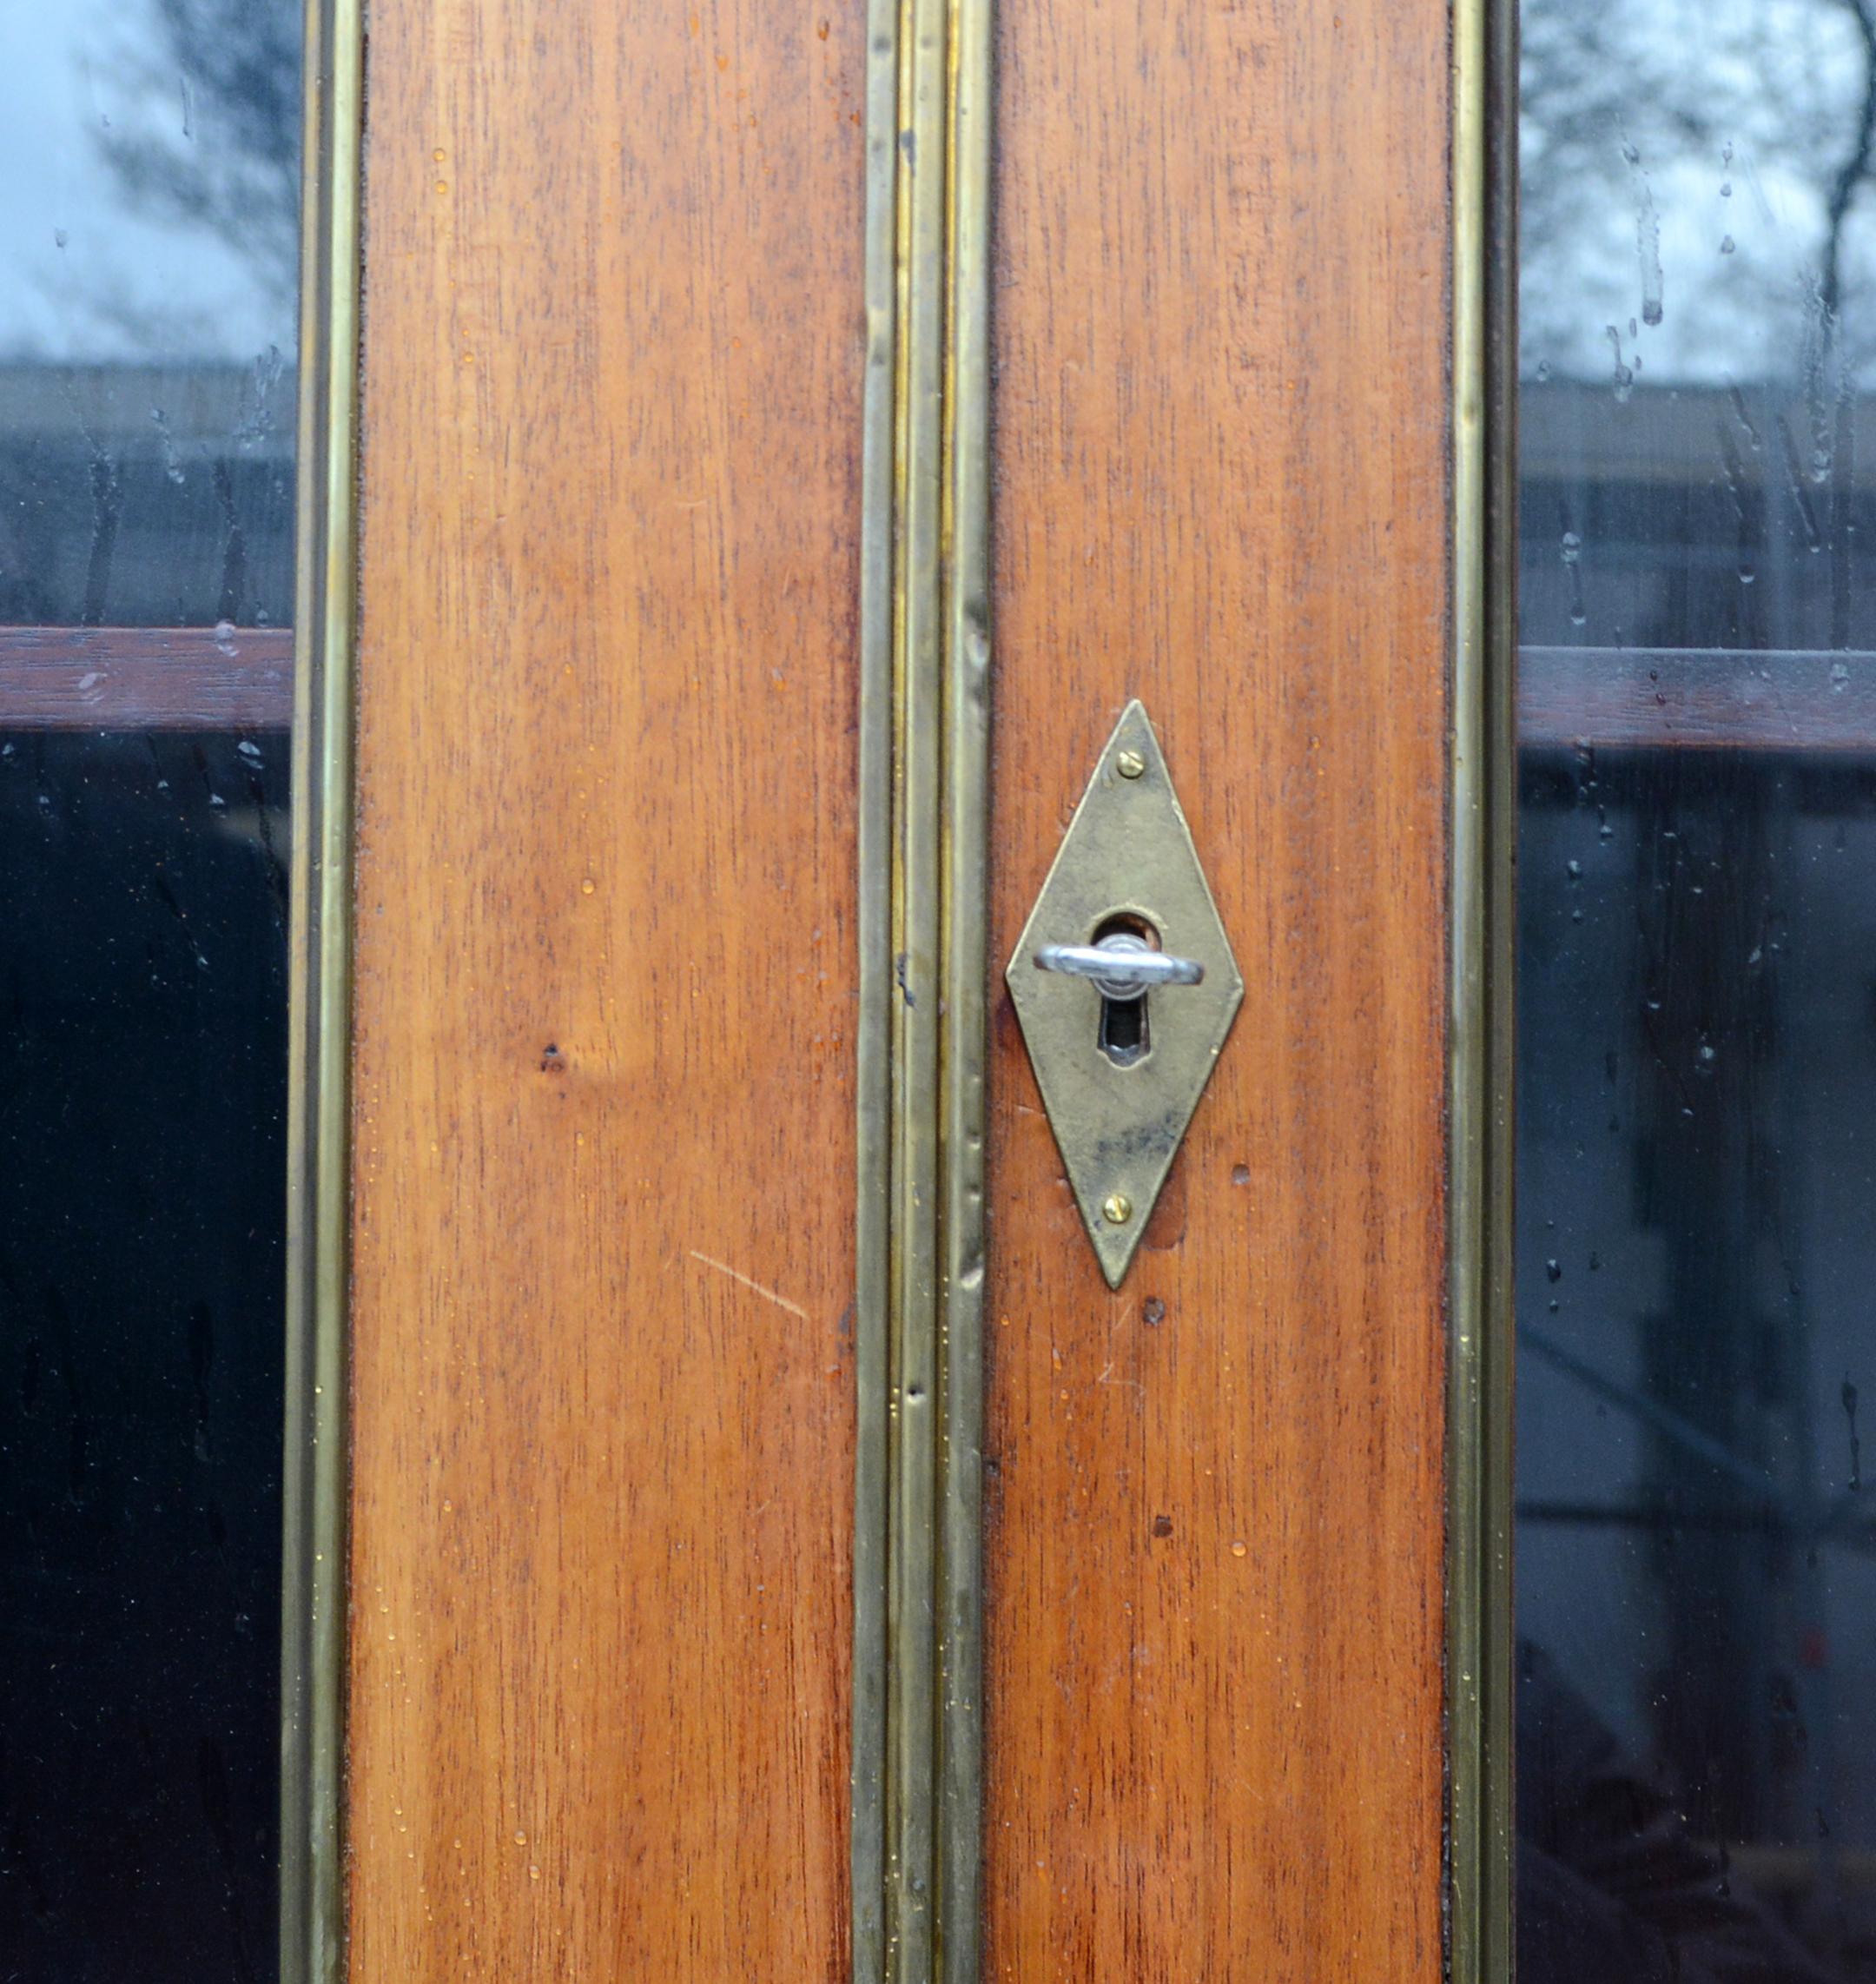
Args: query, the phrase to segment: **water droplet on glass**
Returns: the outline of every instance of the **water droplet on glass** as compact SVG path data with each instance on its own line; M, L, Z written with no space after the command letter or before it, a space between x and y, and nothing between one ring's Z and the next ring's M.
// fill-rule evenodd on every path
M1580 626L1585 624L1586 613L1581 563L1582 539L1574 530L1566 529L1560 539L1560 556L1562 563L1570 576L1570 618L1573 625Z
M237 652L236 631L232 622L223 619L217 622L213 632L215 647L224 655L232 656Z
M1580 861L1572 858L1567 863L1566 870L1569 878L1572 883L1580 882L1583 872L1582 866Z
M1731 234L1723 236L1718 251L1723 255L1732 255L1735 251L1735 244Z
M1833 693L1841 693L1846 691L1850 681L1850 673L1847 665L1840 660L1833 663L1829 671L1829 680Z
M62 250L66 248L69 239L69 233L63 227L54 229L54 240L56 248Z
M158 431L162 446L166 477L173 486L182 486L186 479L176 449L165 410L160 407L152 407L151 418Z
M1634 383L1634 374L1622 357L1620 332L1614 324L1606 327L1606 334L1611 347L1614 360L1612 380L1615 396L1618 403L1628 403Z

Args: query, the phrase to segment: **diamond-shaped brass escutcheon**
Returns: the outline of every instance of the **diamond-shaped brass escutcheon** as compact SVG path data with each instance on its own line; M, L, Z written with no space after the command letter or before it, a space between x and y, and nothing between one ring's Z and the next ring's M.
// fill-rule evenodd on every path
M1053 1130L1092 1242L1110 1287L1120 1285L1242 1000L1243 983L1146 709L1134 699L1121 714L1075 814L1005 974ZM1102 944L1135 955L1146 949L1202 969L1199 982L1157 982L1146 992L1113 997L1094 976L1067 975L1089 965L1060 949Z

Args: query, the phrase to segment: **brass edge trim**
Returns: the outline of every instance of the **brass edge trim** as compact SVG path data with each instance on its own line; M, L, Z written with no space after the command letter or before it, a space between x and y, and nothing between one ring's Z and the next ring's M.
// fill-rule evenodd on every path
M855 1673L852 1832L854 1977L861 1984L970 1984L978 1969L983 1093L988 1013L987 858L988 619L988 255L990 57L989 0L869 0L866 223L867 380L862 425L856 1385Z
M891 1984L932 1984L935 1971L938 1482L940 1399L940 1048L943 671L942 532L947 219L945 177L948 16L946 0L905 0L901 17L898 539L895 798L895 969L898 995L893 1002L892 1495L888 1599L888 1960Z
M941 1096L944 1224L942 1520L940 1621L938 1973L949 1984L973 1984L981 1968L982 1568L981 1551L981 1447L986 1224L984 1132L988 1017L988 836L991 672L989 321L994 69L991 0L951 0L948 151L950 258L946 393L947 611L945 668L944 954Z
M893 653L896 322L898 0L869 0L868 13L864 282L866 334L862 429L859 655L855 1293L854 1316L855 1409L853 1720L850 1799L853 1967L854 1984L886 1984L885 1882L890 1357L888 1341L891 1109Z
M1452 17L1452 574L1450 1007L1449 1054L1449 1261L1447 1703L1448 1769L1447 1908L1448 1976L1457 1984L1504 1984L1513 1973L1512 1274L1516 807L1515 732L1516 0L1454 0Z
M280 1973L284 1984L340 1984L344 1967L343 1824L346 1473L346 1303L348 1268L348 1129L353 658L355 592L360 172L363 111L362 0L307 0L304 48L305 103L296 539L295 670L293 751L283 1557Z

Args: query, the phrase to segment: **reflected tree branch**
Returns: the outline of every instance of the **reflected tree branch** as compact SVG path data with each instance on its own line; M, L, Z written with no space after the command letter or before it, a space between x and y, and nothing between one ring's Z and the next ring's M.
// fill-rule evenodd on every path
M135 123L100 135L100 147L131 208L153 218L210 232L239 254L276 301L290 304L296 283L299 198L300 9L279 0L150 0L156 24L153 48L138 62L148 111Z
M1876 143L1876 10L1870 0L1839 0L1855 23L1863 47L1864 78L1858 121L1851 151L1832 183L1826 207L1827 222L1820 292L1826 338L1833 337L1840 315L1842 288L1842 245L1845 226L1859 188L1869 175L1873 143Z

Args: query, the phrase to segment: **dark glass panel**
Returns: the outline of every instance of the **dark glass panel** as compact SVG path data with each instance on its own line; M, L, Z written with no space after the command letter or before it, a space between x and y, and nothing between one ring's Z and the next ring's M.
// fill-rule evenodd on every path
M1876 11L1863 0L1641 0L1627 7L1523 0L1518 1253L1519 1960L1523 1984L1676 1978L1743 1984L1876 1979L1876 1511L1864 1489L1865 1400L1876 1400Z
M45 1980L250 1979L273 1974L277 1781L284 1062L286 769L281 738L39 735L0 739L0 1289L7 1380L0 1388L0 1973Z
M295 0L67 0L9 21L0 74L0 1977L69 1984L197 1984L276 1976L286 1018L287 643L291 603L300 7Z

